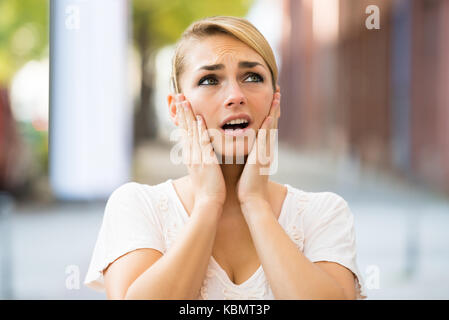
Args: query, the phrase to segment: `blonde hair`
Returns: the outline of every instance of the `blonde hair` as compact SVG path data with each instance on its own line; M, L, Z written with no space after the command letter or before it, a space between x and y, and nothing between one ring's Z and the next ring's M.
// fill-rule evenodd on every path
M177 44L172 62L172 69L171 82L175 93L180 93L179 79L184 70L185 59L184 56L184 49L189 40L194 39L200 40L208 36L219 34L223 34L231 36L241 41L257 52L264 60L270 70L274 92L277 84L278 71L274 54L269 44L265 38L256 27L247 20L243 18L228 16L214 16L202 19L193 23L185 30Z

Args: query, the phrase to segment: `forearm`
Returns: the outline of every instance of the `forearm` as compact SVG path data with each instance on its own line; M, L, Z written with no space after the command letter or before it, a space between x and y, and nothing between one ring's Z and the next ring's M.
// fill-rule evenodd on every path
M345 297L343 290L334 279L305 257L286 233L276 219L268 202L264 201L254 201L241 206L255 245L257 252L274 295L278 299L344 299Z
M126 299L195 299L197 296L201 287L212 251L220 208L213 205L199 205L194 207L190 218L182 231L166 254L165 254L134 281L127 291Z

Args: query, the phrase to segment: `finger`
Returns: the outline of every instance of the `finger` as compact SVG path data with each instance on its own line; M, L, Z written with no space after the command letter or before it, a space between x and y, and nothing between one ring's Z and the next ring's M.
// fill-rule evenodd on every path
M184 130L188 129L187 128L186 122L182 106L181 105L179 102L175 102L176 110L176 116L180 127Z
M174 99L176 103L177 102L183 102L181 101L185 100L185 96L181 93L177 94L176 94Z
M270 109L269 113L262 124L259 130L257 137L257 146L258 150L257 153L257 157L263 157L257 161L263 165L267 165L267 159L271 159L271 141L274 134L270 131L277 128L277 120L279 111L280 99L280 94L275 92L273 99Z
M276 92L275 97L273 100L272 107L270 114L273 118L273 120L271 123L270 130L273 129L277 129L278 127L278 120L280 116L280 94Z
M265 130L269 129L273 122L273 117L274 116L270 115L268 116L267 116L263 123L261 127L261 129L265 129Z
M189 103L188 101L182 101L181 104L183 108L186 121L189 125L195 122L195 119ZM196 128L196 125L195 126Z
M281 94L279 92L278 96L279 100L278 115L278 119L281 115Z
M274 115L272 128L275 129L279 128L278 127L278 122L280 115L280 100L278 99L275 103L275 115Z
M269 164L271 161L271 142L270 144L272 134L273 126L275 120L273 116L269 116L266 120L267 123L265 124L266 128L265 131L264 136L261 137L260 146L261 149L259 154L263 157L260 161L261 165L265 166Z
M205 123L204 120L201 115L198 115L196 116L198 125L199 143L201 148L202 148L208 144L209 142L210 144L210 138L208 134L207 128Z
M182 101L183 108L186 115L187 121L189 127L188 131L189 139L191 142L191 156L190 160L192 161L191 164L201 164L201 150L199 145L198 136L198 125L193 114L193 110L192 110L188 101Z
M277 110L277 114L279 118L280 115L280 110L281 94L279 93L277 93L277 105L278 103Z
M270 115L274 117L274 119L277 119L279 117L280 113L280 93L275 93L270 112Z
M185 118L185 114L182 106L181 103L177 102L176 101L177 115L180 127L182 130L182 135L183 143L185 144L188 138L187 135L188 126Z
M177 102L178 106L177 107L179 112L180 122L182 130L183 142L183 153L182 151L183 159L183 163L188 166L190 164L191 144L191 140L188 133L189 133L188 124L185 116L185 112L183 107L181 103Z
M179 109L180 103L181 101L182 103L181 94L176 94L172 102L175 105L176 109L176 118L178 126L181 126L180 121L180 119L181 113Z
M274 103L273 108L274 106L274 115L272 119L272 123L270 127L269 133L266 140L266 151L271 163L273 160L275 156L278 134L277 129L278 131L278 122L280 115L280 100L281 96L280 93L276 93L275 96Z
M198 151L198 158L201 163L205 162L204 161L203 147L203 143L204 125L202 121L202 119L200 115L196 115L197 133L197 137L198 137L196 141L197 141Z
M267 151L268 155L270 158L270 162L273 161L275 154L277 151L278 133L277 122L278 124L278 118L274 118L276 119L273 119L273 125L270 131L269 136L267 140Z
M265 155L267 144L267 139L269 139L269 130L272 124L273 120L273 116L269 115L264 121L258 133L257 141L257 145L260 150L258 153L262 155Z
M218 161L212 147L211 140L204 120L201 115L197 115L198 128L199 134L199 142L201 150L202 156L202 162L203 164L207 164L218 163Z
M193 134L192 128L186 116L186 112L183 103L185 100L184 94L176 94L175 97L175 101L177 108L177 112L179 112L179 116L181 128L183 129L182 133L183 139L183 163L188 166L192 164L192 132Z

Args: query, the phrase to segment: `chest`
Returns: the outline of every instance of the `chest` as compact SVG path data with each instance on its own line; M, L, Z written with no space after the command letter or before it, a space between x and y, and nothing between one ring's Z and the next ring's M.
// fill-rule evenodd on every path
M238 285L249 279L257 270L261 266L249 229L243 216L230 218L227 216L218 225L212 253L214 259L227 275L230 281Z

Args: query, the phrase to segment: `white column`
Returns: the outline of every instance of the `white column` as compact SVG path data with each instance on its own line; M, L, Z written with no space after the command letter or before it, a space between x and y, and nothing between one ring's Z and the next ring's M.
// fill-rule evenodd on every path
M129 4L127 0L51 0L50 18L50 126L49 149L50 183L57 198L69 200L86 200L106 197L121 184L130 179L132 147L132 106L128 86L127 56L129 36Z

